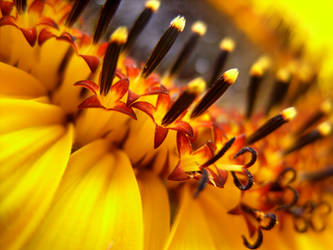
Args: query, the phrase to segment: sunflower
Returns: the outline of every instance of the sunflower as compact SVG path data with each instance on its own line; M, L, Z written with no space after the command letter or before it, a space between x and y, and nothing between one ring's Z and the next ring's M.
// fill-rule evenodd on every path
M235 41L229 37L221 39L214 68L207 82L203 77L195 77L183 87L178 84L178 74L207 31L206 23L198 20L192 23L189 38L167 72L160 77L155 68L160 64L185 28L186 20L184 16L176 16L167 27L147 59L141 65L129 56L136 40L160 7L159 0L148 0L131 28L120 26L104 41L108 26L121 4L121 0L106 0L101 8L93 34L88 34L78 28L83 21L80 17L90 1L34 0L0 0L0 39L0 151L0 249L247 249L305 249L326 249L331 245L329 235L332 231L330 223L332 183L328 177L333 176L330 113L333 107L330 98L317 87L320 79L321 61L306 54L299 43L294 43L289 36L290 28L277 13L268 20L254 11L254 6L240 6L237 1L223 9L229 14L236 10L244 18L234 17L239 25L246 18L252 19L242 27L254 41L270 48L277 48L271 57L264 56L253 62L250 72L245 111L223 108L215 104L237 81L239 70L235 68L224 71L225 64L235 49ZM274 82L267 103L259 102L259 91L267 80Z

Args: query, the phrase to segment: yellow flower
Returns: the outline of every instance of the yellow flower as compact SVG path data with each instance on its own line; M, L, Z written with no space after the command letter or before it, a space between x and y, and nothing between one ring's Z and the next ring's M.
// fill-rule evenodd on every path
M241 249L245 248L280 249L326 249L330 244L329 234L332 230L329 219L332 185L328 179L333 173L331 165L331 125L329 121L332 104L314 85L320 72L319 61L300 55L294 43L279 47L278 53L272 55L274 61L262 56L251 67L246 110L244 114L224 109L214 103L237 82L238 69L222 70L226 61L236 47L231 37L222 39L214 70L207 84L203 78L195 78L185 87L176 86L177 74L207 30L202 21L193 22L190 37L173 66L162 78L154 71L185 28L186 18L179 15L172 20L143 66L139 66L128 54L135 41L160 6L159 0L148 0L143 10L131 28L119 27L111 35L107 42L101 42L107 28L120 4L121 0L107 0L102 8L92 36L74 27L89 0L78 0L73 3L60 0L0 1L0 164L0 249ZM252 8L248 8L235 23L241 24L245 17L253 17L252 21L243 25L246 32L263 46L280 42L279 31L273 32L269 23L261 24L268 33L251 32L257 17ZM267 104L264 108L255 109L258 93L264 79L270 74L269 69L275 72L273 88ZM229 13L240 7L235 1L225 11Z

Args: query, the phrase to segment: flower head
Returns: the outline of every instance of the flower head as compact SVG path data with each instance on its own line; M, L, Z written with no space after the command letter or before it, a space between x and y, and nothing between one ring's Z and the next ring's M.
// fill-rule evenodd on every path
M170 69L161 78L156 69L185 28L185 17L177 16L171 21L147 59L142 65L129 56L136 40L160 6L159 0L149 0L131 28L119 27L103 42L108 26L122 1L107 0L101 8L94 31L89 35L76 27L89 0L69 2L58 0L0 1L0 34L1 38L0 57L0 151L0 249L185 249L189 248L218 249L246 247L252 249L271 246L271 240L280 248L301 248L305 238L294 235L312 230L318 232L332 230L327 220L331 210L331 197L326 195L332 190L332 183L328 180L332 175L331 138L332 126L329 118L332 104L328 97L314 88L320 66L314 70L308 65L318 65L314 61L301 57L290 43L283 50L289 55L282 60L283 55L271 55L279 60L275 66L267 56L259 58L250 69L246 110L243 114L223 108L216 104L237 81L239 70L235 68L224 71L225 64L236 48L234 39L222 38L214 68L207 82L201 77L195 77L181 88L177 83L177 76L206 32L206 24L201 21L193 22L191 35ZM266 106L257 110L259 91L268 75L273 78L273 87ZM237 2L228 7L238 7Z

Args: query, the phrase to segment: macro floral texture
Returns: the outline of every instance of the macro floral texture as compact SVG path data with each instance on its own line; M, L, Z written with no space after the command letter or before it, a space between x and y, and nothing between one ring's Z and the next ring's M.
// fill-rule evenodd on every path
M100 11L97 22L92 32L88 34L77 28L76 23L85 21L80 17L90 0L65 1L61 0L10 1L0 0L0 39L0 249L242 249L326 249L330 247L332 187L332 144L330 115L332 108L330 97L319 88L321 60L307 56L302 44L294 44L289 39L290 28L281 23L274 31L274 20L260 25L272 32L273 46L280 46L279 54L261 57L252 64L249 76L245 112L238 111L236 102L233 109L222 108L215 103L235 84L246 84L237 82L239 72L238 68L224 69L226 61L237 47L237 42L230 38L222 38L210 79L195 76L182 88L177 83L177 75L193 53L208 28L202 19L194 22L186 29L186 17L177 16L165 25L165 31L145 62L138 62L128 55L153 15L157 15L161 4L158 0L148 0L142 8L142 12L131 27L119 27L104 41L107 28L118 8L122 4L120 0L106 0ZM189 38L167 72L160 76L156 69L182 32L190 32ZM266 78L272 78L273 84L267 103L258 105L259 93ZM247 8L246 14L256 24L256 16ZM243 22L245 32L252 30L251 23ZM260 34L254 31L252 40L260 41ZM238 7L235 1L226 12ZM238 24L243 20L235 18Z

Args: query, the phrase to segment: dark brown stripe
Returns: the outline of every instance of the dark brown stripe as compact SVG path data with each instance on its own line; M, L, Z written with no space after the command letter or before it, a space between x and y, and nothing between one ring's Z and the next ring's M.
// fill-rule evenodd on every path
M100 93L103 95L107 95L111 88L116 69L117 65L117 64L121 50L123 44L119 43L119 41L111 41L108 46L104 57L102 69L101 73L100 88Z
M271 109L275 106L279 105L285 98L289 88L290 82L290 80L286 82L280 81L281 80L277 80L274 85L271 93L269 101L266 107L265 113L268 114Z
M162 121L162 125L168 125L175 121L193 102L195 99L197 95L186 90L182 93L168 111L164 117Z
M98 21L93 38L94 43L97 43L105 33L108 26L115 13L118 8L121 1L122 0L107 0L101 10Z
M254 107L259 90L260 87L263 79L263 78L262 74L261 76L254 75L256 76L251 76L250 79L247 95L247 102L246 113L246 117L249 118L251 117L254 109Z
M176 75L181 69L184 64L188 59L194 51L197 44L199 40L200 36L201 35L197 33L193 33L184 46L177 58L175 62L171 67L169 75L172 76Z
M299 127L295 133L295 135L301 135L303 133L308 129L318 123L321 119L325 117L325 113L321 111L318 111L312 115Z
M323 136L318 129L314 129L314 130L306 134L298 139L291 147L287 149L283 152L285 156L286 155L289 154L304 147L305 146L314 142L322 138L323 138Z
M225 81L223 75L217 80L216 80L212 87L211 87L205 95L196 106L191 114L191 118L194 118L199 116L203 113L213 104L222 96L229 87L231 84Z
M66 22L65 22L68 27L72 26L77 20L82 13L85 8L87 5L89 1L90 0L76 0L74 3L72 8L68 16L67 17Z
M27 0L15 0L15 3L18 13L22 13L26 11L27 7Z
M289 121L285 119L282 114L280 114L274 117L269 120L251 135L246 139L247 144L252 144L265 137L280 127L287 122Z
M221 50L216 60L214 65L214 69L210 79L208 82L208 87L211 87L218 78L223 68L224 67L227 60L228 56L230 52L226 50Z
M164 57L170 49L176 40L177 37L181 31L178 27L171 25L164 33L155 47L150 56L146 62L143 69L142 74L141 74L143 78L147 78L160 63Z
M151 8L148 8L146 7L139 16L136 20L134 24L131 28L129 33L127 42L124 47L124 51L126 51L128 52L132 47L137 38L142 32L150 20L154 12Z

